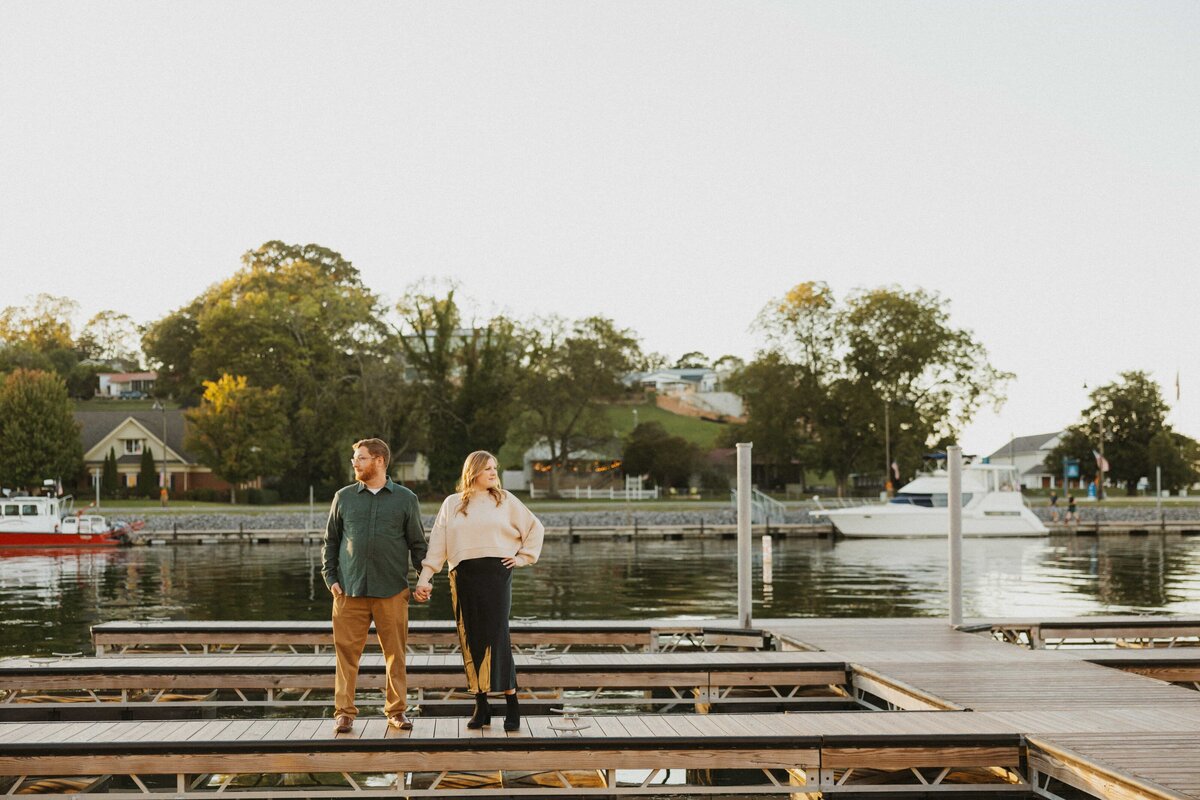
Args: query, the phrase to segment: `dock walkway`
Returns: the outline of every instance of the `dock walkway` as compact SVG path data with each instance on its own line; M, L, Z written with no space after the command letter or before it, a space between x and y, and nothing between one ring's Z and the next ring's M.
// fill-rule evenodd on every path
M863 710L781 713L527 715L520 731L507 735L497 724L481 731L466 730L463 717L421 717L411 732L390 731L382 718L361 718L349 735L334 735L328 718L95 720L0 722L0 794L37 790L77 795L103 791L110 800L145 798L147 791L199 799L246 777L236 794L249 798L312 796L451 796L463 773L523 770L528 782L470 789L470 795L659 794L864 794L1012 793L1057 798L1079 791L1108 800L1200 800L1200 692L1127 671L1135 656L1100 648L1036 649L1002 642L991 636L994 621L958 631L935 619L758 620L776 653L594 653L569 656L593 683L619 683L626 666L643 674L674 671L692 683L727 666L788 665L823 670ZM211 663L220 672L251 666L240 656L124 656L105 663L126 662L130 671L173 667L181 674ZM302 787L263 783L263 775L340 774L338 786ZM729 620L690 620L688 629L727 630ZM310 678L328 667L315 655L306 656ZM455 658L430 655L424 664L441 669ZM704 779L715 770L729 770L724 786ZM40 663L38 670L68 674L73 667ZM263 655L263 669L279 668L283 656ZM1135 619L1107 623L1137 633ZM1189 663L1192 654L1160 648ZM1093 659L1119 660L1117 670ZM1142 663L1165 658L1153 651Z
M1084 660L1107 655L1104 651L1025 649L948 627L943 621L922 619L888 620L774 620L763 625L788 646L840 655L852 665L854 691L863 700L887 709L979 711L1015 724L1028 739L1031 782L1045 790L1055 781L1106 797L1155 796L1200 798L1200 692L1195 691ZM1135 618L1104 622L1132 635L1138 633ZM1150 620L1150 628L1161 626L1162 620Z

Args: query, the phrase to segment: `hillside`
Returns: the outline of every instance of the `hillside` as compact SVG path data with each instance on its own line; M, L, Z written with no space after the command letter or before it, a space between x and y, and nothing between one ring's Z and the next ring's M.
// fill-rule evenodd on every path
M608 408L607 413L617 436L623 438L631 432L634 426L633 409L637 409L638 423L657 422L663 426L669 434L682 437L697 445L706 451L715 447L717 439L726 426L718 423L677 415L659 408L652 401L635 406L625 405L615 405Z

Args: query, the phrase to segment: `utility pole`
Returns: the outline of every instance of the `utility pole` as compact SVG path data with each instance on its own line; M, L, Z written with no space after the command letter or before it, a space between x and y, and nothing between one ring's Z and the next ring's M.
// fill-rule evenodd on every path
M884 486L886 495L891 498L891 485L892 475L891 466L892 460L890 454L890 400L885 398L885 482Z

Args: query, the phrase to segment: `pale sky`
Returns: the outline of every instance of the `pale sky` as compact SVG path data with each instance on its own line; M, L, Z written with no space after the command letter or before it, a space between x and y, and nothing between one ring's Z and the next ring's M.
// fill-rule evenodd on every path
M430 276L454 280L483 304L517 316L606 314L638 332L647 350L751 356L763 341L748 328L763 304L802 280L825 280L839 293L892 283L935 290L951 300L953 321L976 332L998 367L1018 374L1000 414L986 408L962 436L967 452L990 452L1015 435L1049 432L1076 421L1090 387L1132 368L1152 371L1173 404L1178 369L1183 393L1170 419L1182 431L1200 437L1200 347L1195 308L1200 296L1200 2L904 2L140 3L6 2L0 5L0 307L44 291L76 298L86 315L111 307L146 322L177 308L238 268L240 254L269 239L321 243L353 260L372 289L394 301L412 281Z

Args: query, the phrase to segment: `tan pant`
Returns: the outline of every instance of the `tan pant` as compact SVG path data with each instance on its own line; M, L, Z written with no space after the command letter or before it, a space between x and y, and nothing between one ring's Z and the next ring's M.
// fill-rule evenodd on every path
M358 714L354 699L360 659L368 637L370 623L374 621L379 642L385 658L386 670L386 692L385 715L403 714L406 707L406 649L410 590L406 589L400 593L387 598L338 596L333 599L333 636L336 659L335 694L335 716L347 715L354 719Z

